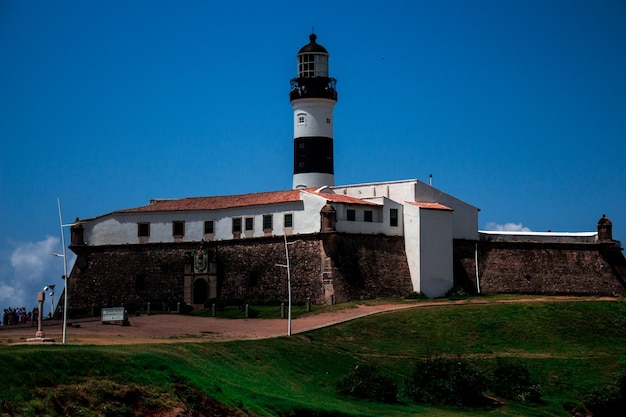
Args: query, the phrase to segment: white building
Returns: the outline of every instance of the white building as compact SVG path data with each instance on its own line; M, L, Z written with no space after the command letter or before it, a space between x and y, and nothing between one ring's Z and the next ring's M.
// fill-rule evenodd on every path
M403 236L414 290L431 297L443 296L453 286L452 257L453 239L477 240L478 236L477 227L478 209L417 180L337 186L226 196L189 198L151 201L149 205L118 211L90 219L81 220L85 246L214 241L272 236L312 234L323 232L321 213L324 206L331 205L335 212L334 232L340 233Z
M333 108L337 100L336 81L328 75L328 51L316 42L316 35L311 35L309 43L298 52L298 77L291 80L290 100L294 115L294 169L292 190L225 196L189 198L151 201L149 205L127 209L80 221L83 229L81 246L93 246L214 241L280 236L304 235L332 231L337 233L400 236L404 237L406 256L414 291L433 297L444 296L453 286L453 239L478 240L478 209L425 183L415 180L410 180L334 186L333 145ZM331 214L330 225L323 222L324 210Z

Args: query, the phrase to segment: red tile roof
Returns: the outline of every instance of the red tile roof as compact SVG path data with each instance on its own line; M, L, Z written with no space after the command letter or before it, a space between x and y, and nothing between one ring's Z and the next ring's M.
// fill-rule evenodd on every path
M329 202L343 203L348 204L360 205L379 206L380 204L373 202L341 194L328 193L316 192L311 189L303 190L310 194L318 196L325 199Z
M152 200L149 205L115 211L118 213L132 213L155 212L180 211L213 210L264 205L292 202L296 202L301 200L301 192L305 192L325 199L329 202L349 204L376 206L380 204L340 194L326 193L316 192L314 188L306 189L266 192L226 196L196 197L176 199L160 199Z
M300 201L300 190L289 190L285 191L266 192L225 196L199 197L176 199L152 200L150 205L120 210L115 213L161 212L168 211L185 211L226 209L230 208L293 202Z
M408 204L416 206L424 209L443 210L449 211L453 211L453 209L439 203L419 202L408 202Z

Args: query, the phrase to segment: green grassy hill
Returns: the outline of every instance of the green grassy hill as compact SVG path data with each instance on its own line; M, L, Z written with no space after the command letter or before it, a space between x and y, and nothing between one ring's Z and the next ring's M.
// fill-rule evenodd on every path
M434 416L534 416L571 415L566 409L583 409L583 403L594 392L607 393L614 382L614 373L626 353L626 301L573 301L569 302L497 303L479 305L445 305L388 312L291 337L254 341L115 346L0 346L0 413L24 416L174 416L178 415L213 416L412 416L416 414ZM500 406L477 409L442 407L414 403L403 397L396 404L382 404L339 396L335 390L336 382L360 364L374 365L401 388L417 361L435 357L460 358L488 375L497 363L508 362L523 365L542 388L544 402L537 404L498 399Z

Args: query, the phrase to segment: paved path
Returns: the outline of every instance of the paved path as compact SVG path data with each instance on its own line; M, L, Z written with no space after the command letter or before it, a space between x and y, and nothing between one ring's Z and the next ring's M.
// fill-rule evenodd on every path
M190 316L174 314L130 316L130 327L112 324L102 325L99 320L69 320L66 336L68 344L94 344L103 345L149 343L162 343L257 339L287 336L288 322L284 319L230 319ZM445 305L453 305L550 301L619 300L611 297L531 297L508 299L476 299L452 301L443 300L429 301L410 301L377 305L359 305L355 308L351 308L325 313L311 315L292 320L292 335L387 311L410 308L424 308ZM0 329L0 345L23 343L29 338L34 338L36 331L36 326L5 326ZM45 338L54 338L58 344L62 342L62 323L58 321L46 321L44 325Z

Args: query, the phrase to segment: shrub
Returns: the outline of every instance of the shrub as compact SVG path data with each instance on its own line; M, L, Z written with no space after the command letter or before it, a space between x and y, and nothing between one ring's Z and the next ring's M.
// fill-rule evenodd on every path
M585 396L584 403L587 409L591 412L593 416L600 417L609 417L622 415L624 406L622 398L621 399L615 386L607 386L607 387L590 392Z
M622 357L619 362L617 367L613 375L613 381L605 387L592 391L586 395L584 401L585 405L594 415L599 417L610 416L623 415L623 411L626 406L626 358Z
M397 401L397 387L392 379L384 376L376 367L369 365L361 365L356 367L350 373L339 380L336 384L336 389L338 394L368 400L387 403L392 403Z
M515 364L507 364L499 363L494 372L491 385L493 393L504 398L524 402L539 402L541 397L541 390L540 386L532 381L530 373L523 365Z
M410 399L416 402L438 405L473 406L485 404L483 394L487 386L487 379L464 361L439 358L417 363L412 373L405 382L404 395Z

